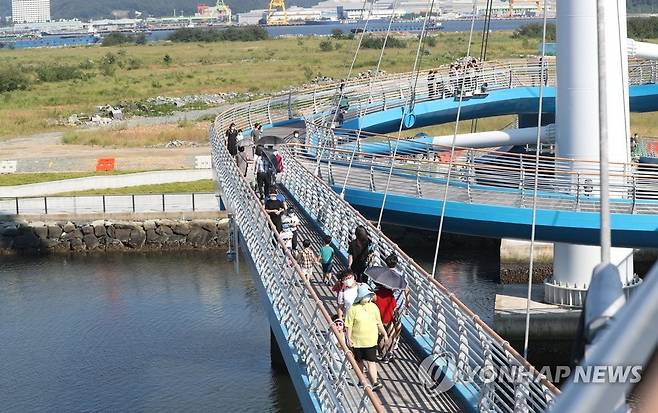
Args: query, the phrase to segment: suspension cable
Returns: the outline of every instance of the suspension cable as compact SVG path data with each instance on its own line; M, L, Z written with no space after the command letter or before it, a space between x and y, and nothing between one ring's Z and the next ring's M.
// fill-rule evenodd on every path
M362 131L363 127L361 122L359 122L359 127L357 131L355 142L353 146L353 149L348 166L347 172L341 190L340 197L343 199L353 164L354 159L358 148L358 144ZM384 54L391 30L393 21L395 16L395 12L399 4L400 0L396 0L393 4L393 11L392 11L384 41L376 67L375 72L375 76L378 76L381 66ZM365 104L360 109L358 117L359 119L364 116L368 106L372 97L372 91L374 76L369 79L368 97Z
M455 152L455 146L459 125L463 100L463 96L466 78L465 74L463 72L457 111L455 126L451 144L450 156L448 162L448 169L446 182L444 190L438 233L432 269L432 278L435 278L439 251L444 221L445 213L450 182L452 171L452 164ZM473 0L473 15L467 49L467 56L470 56L475 19L477 0Z
M420 68L419 63L422 62L422 56L424 49L424 38L425 38L428 21L433 11L435 3L435 0L431 0L430 6L425 16L422 28L412 72L412 84L410 85L409 106L409 114L412 113L415 102L415 96L418 80L420 73ZM377 223L377 229L381 229L381 223L389 189L394 165L405 120L405 112L403 109L397 135L395 147L391 159L391 164L388 173L386 188L385 189Z
M376 0L372 0L366 19L358 40L356 48L346 79L341 82L340 92L333 113L329 127L335 123L341 103L345 93L345 86L350 79L360 51L363 40L367 31L368 26ZM317 157L315 172L316 176L319 172L321 160L327 144L326 139L321 144L321 150ZM368 0L364 0L363 3L362 10L365 10L365 7ZM329 118L325 117L324 120L324 126L327 126L326 121Z
M485 19L482 34L481 44L480 51L480 62L483 63L486 59L488 48L489 34L492 14L493 4L493 0L487 0ZM470 132L474 134L477 130L478 124L478 119L473 119L471 122L471 128Z
M546 65L545 59L546 55L547 12L547 0L544 0L543 9L543 23L542 46L540 74L540 88L536 140L534 181L532 211L531 241L530 246L530 255L528 279L526 303L525 333L524 336L524 358L527 359L528 355L530 317L530 307L534 265L534 251L536 232L536 217L538 190L539 172L539 162L541 151L541 132L543 112L544 88L545 88L544 81Z

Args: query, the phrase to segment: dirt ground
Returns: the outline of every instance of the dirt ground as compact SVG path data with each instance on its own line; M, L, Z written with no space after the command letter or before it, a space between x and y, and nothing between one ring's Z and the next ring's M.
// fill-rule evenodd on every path
M61 141L62 133L56 132L0 141L0 160L18 160L18 172L43 172L94 171L98 158L116 158L116 170L153 170L176 169L189 169L194 168L195 157L201 155L210 155L210 150L208 146L173 148L112 148L82 145L64 145Z

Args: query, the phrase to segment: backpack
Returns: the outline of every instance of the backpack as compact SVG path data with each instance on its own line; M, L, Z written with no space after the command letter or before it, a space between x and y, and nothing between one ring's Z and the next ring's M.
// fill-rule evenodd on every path
M282 173L283 171L284 166L283 164L283 160L282 156L278 153L275 154L276 168L276 172L278 173Z

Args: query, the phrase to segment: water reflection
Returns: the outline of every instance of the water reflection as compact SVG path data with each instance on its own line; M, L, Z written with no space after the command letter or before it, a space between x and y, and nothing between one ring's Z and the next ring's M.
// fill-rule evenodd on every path
M4 367L0 379L0 405L3 411L19 412L58 411L274 411L299 411L298 402L289 379L274 373L270 367L268 325L250 274L236 274L221 253L181 253L176 254L121 255L32 258L4 258L0 274L0 364Z

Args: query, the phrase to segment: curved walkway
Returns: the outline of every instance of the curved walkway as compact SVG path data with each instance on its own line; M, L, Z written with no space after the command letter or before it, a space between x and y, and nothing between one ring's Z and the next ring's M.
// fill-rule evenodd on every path
M154 171L130 174L95 176L14 186L0 186L0 198L29 197L98 189L119 188L146 185L199 181L197 180L213 179L212 170L208 169L200 169L196 170L180 170Z

